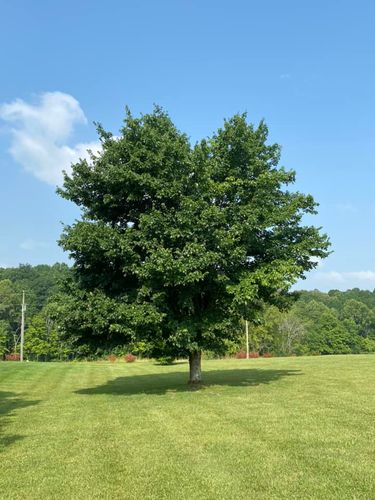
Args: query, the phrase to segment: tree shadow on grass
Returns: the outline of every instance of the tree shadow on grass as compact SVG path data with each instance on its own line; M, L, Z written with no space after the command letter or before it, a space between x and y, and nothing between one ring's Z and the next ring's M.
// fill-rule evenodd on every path
M184 360L174 360L173 362L165 364L166 363L159 362L157 361L153 362L153 365L158 366L176 366L181 365L188 364L188 361Z
M23 398L21 394L16 394L16 393L0 391L0 454L8 446L24 438L24 436L17 434L6 434L6 428L18 410L38 404L41 401L35 400L28 400Z
M109 381L105 384L90 388L86 388L75 391L76 394L93 395L106 394L127 396L139 394L147 394L162 395L171 392L182 392L191 391L192 387L187 384L187 373L181 372L167 372L161 373L142 375L131 375L117 378ZM215 385L241 387L250 387L275 382L285 377L300 375L303 373L299 370L271 370L249 369L235 369L227 370L213 370L204 372L204 377L203 384L197 388L202 389Z

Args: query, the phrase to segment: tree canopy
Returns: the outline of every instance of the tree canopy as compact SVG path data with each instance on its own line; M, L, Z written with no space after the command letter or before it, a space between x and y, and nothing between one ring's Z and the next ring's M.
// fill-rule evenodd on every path
M162 109L156 106L152 113L134 117L128 109L119 137L97 127L103 151L74 165L70 176L65 174L64 184L59 193L82 208L82 219L65 228L60 243L74 260L73 278L68 285L69 293L62 316L67 330L86 343L121 343L140 340L148 342L153 355L188 356L190 361L190 382L200 382L200 354L203 348L220 353L228 339L238 336L238 323L241 316L249 317L265 303L280 304L288 298L291 285L316 265L316 261L328 255L329 240L318 228L304 224L304 214L316 214L316 205L312 197L289 189L295 178L295 173L278 166L280 158L280 145L267 143L268 129L263 121L256 127L248 123L245 114L233 116L211 137L192 146L187 136L179 131Z

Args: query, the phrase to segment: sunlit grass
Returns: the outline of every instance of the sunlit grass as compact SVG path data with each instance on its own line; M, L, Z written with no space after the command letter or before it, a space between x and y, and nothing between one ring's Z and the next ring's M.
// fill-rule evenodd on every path
M350 356L214 361L204 361L205 386L199 391L190 391L187 385L187 363L164 367L149 362L123 363L23 363L0 363L0 499L60 498L191 499L236 499L375 498L375 389L375 356Z

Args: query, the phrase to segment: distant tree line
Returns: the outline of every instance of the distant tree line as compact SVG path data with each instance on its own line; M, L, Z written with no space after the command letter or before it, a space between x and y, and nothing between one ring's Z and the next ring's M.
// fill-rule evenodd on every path
M116 319L110 309L98 301L94 313L87 314L87 319L73 308L69 308L69 296L65 291L70 282L70 270L67 264L56 264L51 266L45 265L32 266L23 264L16 268L0 268L0 359L11 353L19 351L19 344L22 290L26 291L27 307L25 337L25 355L27 359L43 361L106 357L110 354L122 355L129 352L148 357L149 348L146 342L132 343L129 334L129 341L121 345L107 341L99 344L90 340L102 330L116 329ZM344 292L332 290L327 293L316 291L303 291L298 293L293 304L285 310L272 306L263 307L252 320L249 327L250 349L262 355L269 354L277 356L342 354L375 352L375 291L366 291L355 288ZM234 355L245 348L244 321L238 325L238 338L227 342L223 355ZM85 341L76 342L75 330L86 328L87 334ZM86 323L75 327L77 319ZM86 310L84 301L81 310ZM207 351L206 356L215 355Z
M0 359L9 354L19 351L22 291L25 291L27 308L26 312L25 345L25 354L28 359L35 360L67 359L71 353L71 343L60 338L56 321L52 319L54 308L53 297L57 296L60 285L69 276L69 267L65 264L57 263L51 266L47 265L21 265L15 268L0 268Z
M251 324L250 329L251 349L261 353L268 352L278 355L319 355L375 352L375 291L364 291L356 288L343 292L334 289L326 293L315 291L303 291L298 293L298 298L291 308L285 311L280 310L272 306L265 308L256 323Z

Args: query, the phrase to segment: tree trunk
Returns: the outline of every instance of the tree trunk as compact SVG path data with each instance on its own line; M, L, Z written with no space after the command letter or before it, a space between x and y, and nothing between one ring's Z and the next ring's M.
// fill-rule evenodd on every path
M194 385L203 383L202 382L201 361L201 352L199 351L194 351L189 354L189 361L190 373L189 384L194 384Z

